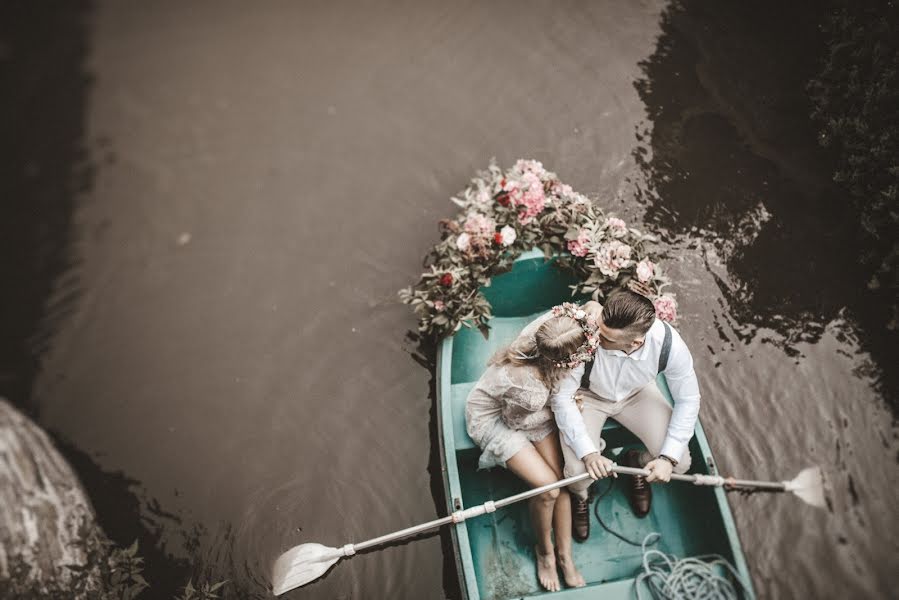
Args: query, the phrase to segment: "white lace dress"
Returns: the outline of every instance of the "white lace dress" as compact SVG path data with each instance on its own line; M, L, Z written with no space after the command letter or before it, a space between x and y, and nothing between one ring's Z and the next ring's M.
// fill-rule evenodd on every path
M505 462L530 443L539 442L555 429L552 411L548 405L549 391L542 382L536 369L524 366L504 365L489 367L469 394L466 405L466 421L468 434L482 450L478 468L484 469L499 465L505 467Z
M466 406L466 421L468 434L482 450L479 462L479 469L486 469L497 465L505 467L508 460L528 444L538 442L543 439L556 428L553 414L548 404L550 391L543 383L536 368L528 366L501 365L488 367L468 396ZM547 313L526 326L517 339L532 338L537 330L553 314Z

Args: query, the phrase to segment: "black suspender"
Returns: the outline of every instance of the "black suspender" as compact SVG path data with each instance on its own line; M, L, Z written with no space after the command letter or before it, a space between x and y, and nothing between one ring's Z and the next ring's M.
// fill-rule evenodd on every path
M665 330L663 343L659 359L658 368L658 373L663 372L667 366L672 343L672 336L671 329L667 322L663 322Z
M581 379L581 387L589 389L590 385L590 376L594 364L594 360L591 360L585 363L585 369Z

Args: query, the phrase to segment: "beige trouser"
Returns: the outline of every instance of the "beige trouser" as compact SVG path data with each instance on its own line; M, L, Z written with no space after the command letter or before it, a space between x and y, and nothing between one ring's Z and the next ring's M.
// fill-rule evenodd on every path
M664 442L672 413L672 408L653 381L638 390L622 401L614 402L601 398L588 389L582 388L577 392L583 400L582 415L589 435L594 445L602 452L605 447L605 441L601 439L602 428L607 418L612 417L641 440L648 451L644 451L640 461L645 464L659 453ZM565 462L564 474L567 478L586 472L584 463L564 441L562 446ZM569 486L570 492L583 499L587 499L587 490L593 480L589 478ZM677 473L684 473L689 469L691 460L688 448L681 457L675 457L679 463L673 470Z

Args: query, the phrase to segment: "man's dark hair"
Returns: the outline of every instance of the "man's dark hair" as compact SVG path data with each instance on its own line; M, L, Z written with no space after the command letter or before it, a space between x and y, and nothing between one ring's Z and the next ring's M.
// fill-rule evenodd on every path
M653 304L647 297L627 289L618 289L609 296L603 307L602 316L603 323L609 328L624 330L635 337L645 334L654 323L655 311Z

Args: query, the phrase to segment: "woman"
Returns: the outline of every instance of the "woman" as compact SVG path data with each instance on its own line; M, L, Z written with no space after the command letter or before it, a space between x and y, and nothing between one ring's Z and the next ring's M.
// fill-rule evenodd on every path
M593 323L583 310L572 304L563 304L530 324L510 346L496 353L467 399L466 420L468 433L483 451L479 461L479 469L500 465L510 470L534 488L561 480L564 464L558 434L548 402L552 390L563 374L590 356L595 348ZM571 505L567 490L554 489L530 500L530 514L537 539L536 554L538 579L547 592L561 589L557 568L561 569L566 586L583 587L586 583L572 560ZM552 534L554 529L556 547L554 552Z

